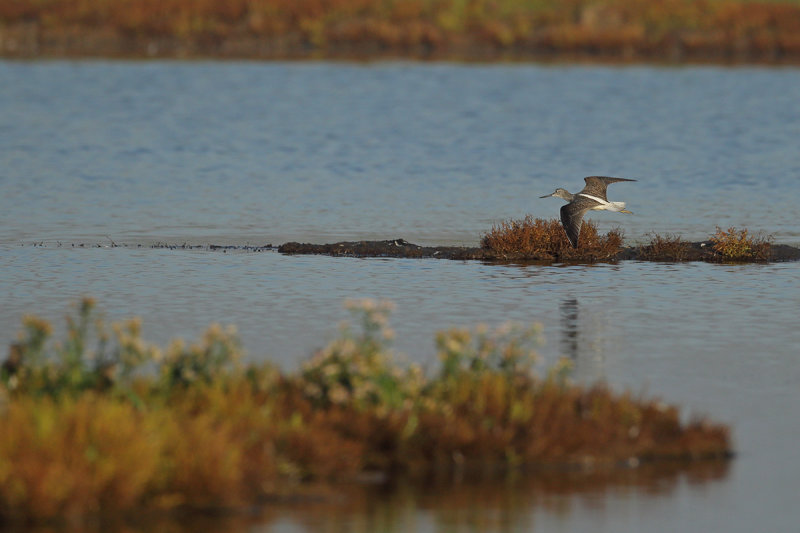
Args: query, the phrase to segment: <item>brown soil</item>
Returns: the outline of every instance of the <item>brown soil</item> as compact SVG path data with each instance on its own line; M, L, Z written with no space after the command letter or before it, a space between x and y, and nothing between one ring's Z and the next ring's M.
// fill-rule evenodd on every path
M278 246L278 251L285 254L313 254L337 256L370 257L436 258L462 260L487 260L496 259L489 252L481 248L463 247L447 247L443 246L431 247L420 246L401 239L394 240L342 242L330 244L312 244L291 242Z

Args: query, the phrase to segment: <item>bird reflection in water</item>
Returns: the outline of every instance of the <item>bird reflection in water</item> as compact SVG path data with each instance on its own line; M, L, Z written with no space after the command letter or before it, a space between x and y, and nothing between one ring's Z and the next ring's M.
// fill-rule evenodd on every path
M571 295L561 300L559 305L560 323L560 351L562 356L571 359L573 366L573 375L576 379L593 381L605 379L605 355L607 339L607 324L604 315L593 312L592 306L581 308L579 300Z
M561 344L562 354L570 358L573 362L577 361L579 353L579 307L577 298L572 297L563 299L559 307L560 311L561 329Z

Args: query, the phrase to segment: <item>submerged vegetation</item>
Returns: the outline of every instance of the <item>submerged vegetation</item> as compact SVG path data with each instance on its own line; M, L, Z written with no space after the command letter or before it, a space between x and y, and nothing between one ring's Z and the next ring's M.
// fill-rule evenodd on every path
M560 222L556 219L545 220L527 215L524 219L503 221L493 226L491 231L482 238L481 247L497 258L514 260L561 261L573 261L590 262L614 259L621 250L623 235L621 229L613 229L603 236L598 235L596 224L589 220L584 221L579 236L577 249L572 247Z
M243 57L291 57L351 54L365 56L396 55L493 58L503 54L522 57L561 54L622 58L701 59L726 60L736 59L769 61L800 58L800 4L795 1L721 0L567 0L383 0L233 0L212 2L204 0L85 0L16 0L0 3L0 49L6 54L50 54L183 56L197 54Z
M570 383L567 363L544 369L535 352L539 328L508 324L496 328L454 329L437 334L438 369L427 372L415 365L400 364L390 349L389 303L366 300L347 304L360 325L344 324L339 336L294 372L283 372L268 364L244 364L234 330L212 325L198 344L175 341L164 350L142 341L138 319L108 326L94 314L94 301L85 298L68 322L65 341L50 344L51 325L37 317L25 316L20 337L0 370L0 519L65 517L142 508L235 508L267 498L298 493L306 482L352 481L368 473L415 475L454 472L490 472L547 465L600 467L668 459L724 458L731 454L728 428L701 420L682 421L677 408L657 400L612 391L603 385L583 386Z

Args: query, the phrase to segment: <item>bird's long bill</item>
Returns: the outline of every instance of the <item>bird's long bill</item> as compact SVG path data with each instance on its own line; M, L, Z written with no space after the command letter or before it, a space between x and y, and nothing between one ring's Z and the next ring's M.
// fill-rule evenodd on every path
M540 198L546 198L554 196L555 193L552 193L544 196L540 196Z

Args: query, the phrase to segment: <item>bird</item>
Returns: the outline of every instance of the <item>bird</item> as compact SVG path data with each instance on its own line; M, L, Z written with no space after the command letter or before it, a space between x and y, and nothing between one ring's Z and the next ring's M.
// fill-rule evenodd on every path
M582 220L586 212L590 210L604 210L632 214L629 210L625 209L625 202L611 202L607 200L606 191L609 184L617 182L638 181L633 179L601 176L590 176L584 178L586 185L579 193L573 194L562 188L558 188L552 193L539 198L557 197L566 200L567 204L561 207L560 214L562 225L573 248L577 248L578 240L582 224Z

